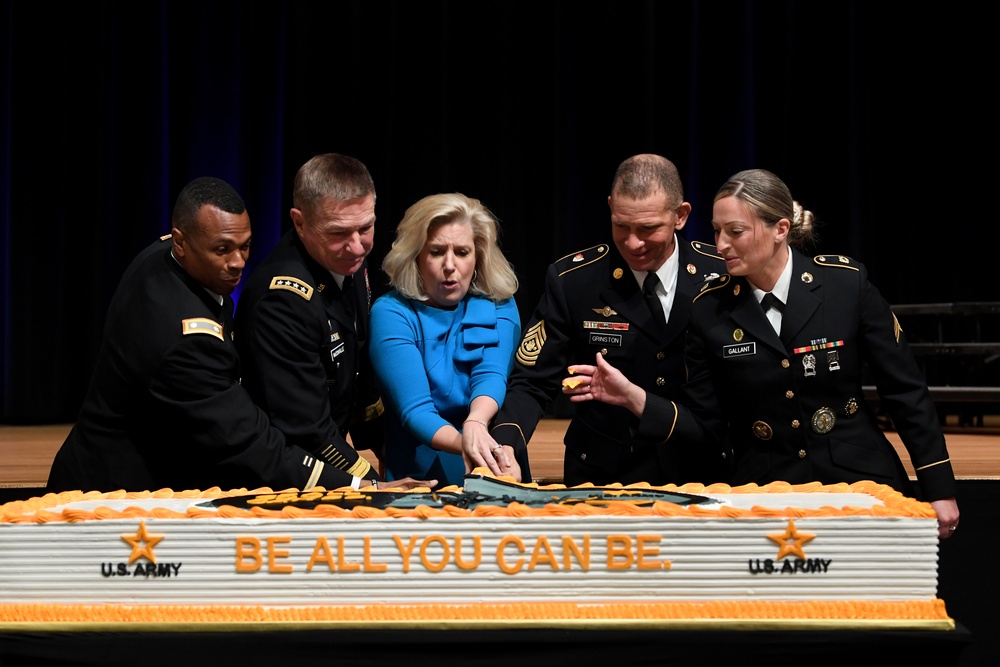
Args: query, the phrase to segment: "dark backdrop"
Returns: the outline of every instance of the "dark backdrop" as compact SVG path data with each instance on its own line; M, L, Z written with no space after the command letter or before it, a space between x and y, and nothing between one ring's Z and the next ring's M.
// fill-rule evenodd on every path
M524 318L538 300L546 264L571 251L609 240L607 193L617 163L634 152L659 152L677 162L694 209L686 237L710 240L711 197L728 175L746 167L767 167L784 178L797 198L824 222L819 252L849 254L864 261L892 304L996 299L985 256L996 233L975 204L992 199L991 157L995 146L992 24L984 4L747 0L573 2L328 0L324 2L145 0L141 2L3 0L0 18L0 139L3 151L0 167L1 421L12 424L74 421L98 350L105 308L130 257L168 228L173 198L186 181L203 174L226 178L245 196L255 230L250 271L287 227L292 177L299 165L317 152L338 151L357 156L371 168L378 189L375 267L379 266L405 207L426 194L457 190L483 200L503 222L502 244L523 281L517 299Z

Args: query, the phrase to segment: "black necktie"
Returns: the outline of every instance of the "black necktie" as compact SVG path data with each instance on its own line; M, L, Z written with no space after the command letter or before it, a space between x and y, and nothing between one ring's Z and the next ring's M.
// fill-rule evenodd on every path
M659 284L659 280L655 272L649 272L643 282L643 295L654 317L654 319L662 328L666 323L664 312L659 298L656 293L655 288Z
M348 314L352 317L356 317L356 302L353 284L353 280L352 276L346 276L341 287L343 295L343 303Z
M784 305L773 293L767 292L761 300L760 304L765 314L772 308L778 311L779 313L783 311Z

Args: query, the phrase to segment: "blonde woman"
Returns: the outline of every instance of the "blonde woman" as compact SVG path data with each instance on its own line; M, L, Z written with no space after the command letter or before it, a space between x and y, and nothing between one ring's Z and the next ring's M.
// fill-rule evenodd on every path
M515 349L520 339L520 320L514 297L518 284L516 274L499 247L497 220L481 202L458 192L427 196L409 207L397 228L395 240L383 263L393 289L373 303L372 316L371 361L382 387L386 410L386 473L390 480L411 476L420 479L438 479L439 486L462 485L465 473L491 459L508 467L514 462L513 450L505 452L488 434L488 425L504 400Z

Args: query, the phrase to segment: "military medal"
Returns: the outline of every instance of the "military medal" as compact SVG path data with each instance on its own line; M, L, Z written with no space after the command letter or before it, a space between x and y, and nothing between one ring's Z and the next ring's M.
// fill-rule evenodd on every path
M830 350L827 354L827 359L829 366L829 371L833 372L834 371L840 370L839 358L839 354L837 350Z
M833 430L836 420L836 416L833 410L827 407L820 407L812 416L811 421L812 429L818 434L826 434Z
M805 377L816 376L816 357L812 354L807 354L803 357L804 375Z

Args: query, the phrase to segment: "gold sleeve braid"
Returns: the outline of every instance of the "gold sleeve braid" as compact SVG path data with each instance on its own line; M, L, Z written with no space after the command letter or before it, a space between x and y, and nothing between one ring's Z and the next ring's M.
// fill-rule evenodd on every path
M364 411L364 421L367 422L380 417L384 411L384 407L381 397L376 402L366 407Z
M319 455L326 463L342 470L358 478L364 478L371 469L371 466L365 458L359 455L355 461L350 461L335 447L330 443Z

